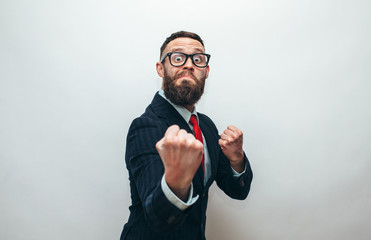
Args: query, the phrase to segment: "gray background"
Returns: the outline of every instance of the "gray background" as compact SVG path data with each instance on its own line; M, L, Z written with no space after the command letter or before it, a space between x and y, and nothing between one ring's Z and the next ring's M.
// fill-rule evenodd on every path
M161 43L171 33L182 29L197 32L204 38L207 52L211 54L211 70L204 95L197 108L215 120L220 132L229 124L237 125L244 133L244 146L252 165L255 176L248 200L242 202L229 199L214 185L211 190L208 212L207 233L208 239L235 240L247 239L256 240L371 239L371 190L370 186L371 154L371 81L371 1L318 0L208 1L203 0L177 1L94 1L0 0L0 239L118 239L123 225L127 219L130 202L128 178L124 160L126 134L132 119L142 113L160 86L161 80L154 71Z

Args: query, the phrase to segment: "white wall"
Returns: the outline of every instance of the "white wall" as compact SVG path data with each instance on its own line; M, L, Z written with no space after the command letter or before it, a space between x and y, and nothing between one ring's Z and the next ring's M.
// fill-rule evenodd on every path
M205 94L198 108L214 119L221 132L229 124L238 125L244 132L244 146L251 162L255 176L250 195L246 201L241 202L228 199L215 185L211 190L208 212L207 239L250 240L269 240L274 239L297 240L328 239L345 240L351 239L364 240L371 238L371 173L371 109L370 105L371 95L371 2L364 0L318 0L208 1L204 0L178 1L91 1L83 0L51 1L1 0L0 6L0 239L20 240L25 239L118 239L123 225L127 218L130 201L128 177L124 161L126 133L133 118L143 112L162 82L155 72L155 63L159 56L159 47L168 35L179 30L195 31L204 38L207 52L212 54L210 73Z

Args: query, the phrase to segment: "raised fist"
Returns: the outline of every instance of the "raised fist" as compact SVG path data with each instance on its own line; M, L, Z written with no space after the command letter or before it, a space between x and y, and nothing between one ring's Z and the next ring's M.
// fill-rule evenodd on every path
M219 144L224 154L229 160L232 167L233 168L238 172L242 172L244 168L244 153L242 148L243 142L243 134L241 130L234 126L228 126L226 130L221 134L221 138L219 140Z
M172 125L167 130L163 138L156 143L156 148L162 160L165 170L165 180L170 188L180 199L184 200L187 198L191 183L194 176L202 161L203 151L204 151L203 144L192 135L183 129L181 129L176 125Z

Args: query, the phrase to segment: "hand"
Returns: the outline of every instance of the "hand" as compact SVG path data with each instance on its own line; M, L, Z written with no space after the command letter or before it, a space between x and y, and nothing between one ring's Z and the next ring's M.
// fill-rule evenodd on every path
M221 134L221 138L219 140L219 144L224 154L229 160L232 167L232 168L238 172L242 172L243 171L245 166L244 163L244 153L242 148L243 142L243 134L241 130L234 126L228 126L226 130Z
M162 160L165 170L165 180L170 188L178 197L184 201L187 199L191 183L194 176L201 163L203 154L203 144L192 135L194 134L187 133L184 129L180 129L176 124L168 128L163 138L156 143L156 148Z

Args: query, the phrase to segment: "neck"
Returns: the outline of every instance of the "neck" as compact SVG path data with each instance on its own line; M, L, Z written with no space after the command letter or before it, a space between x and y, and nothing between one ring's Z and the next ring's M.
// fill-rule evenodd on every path
M182 106L184 107L190 112L192 113L194 109L194 105L185 105L187 106Z

